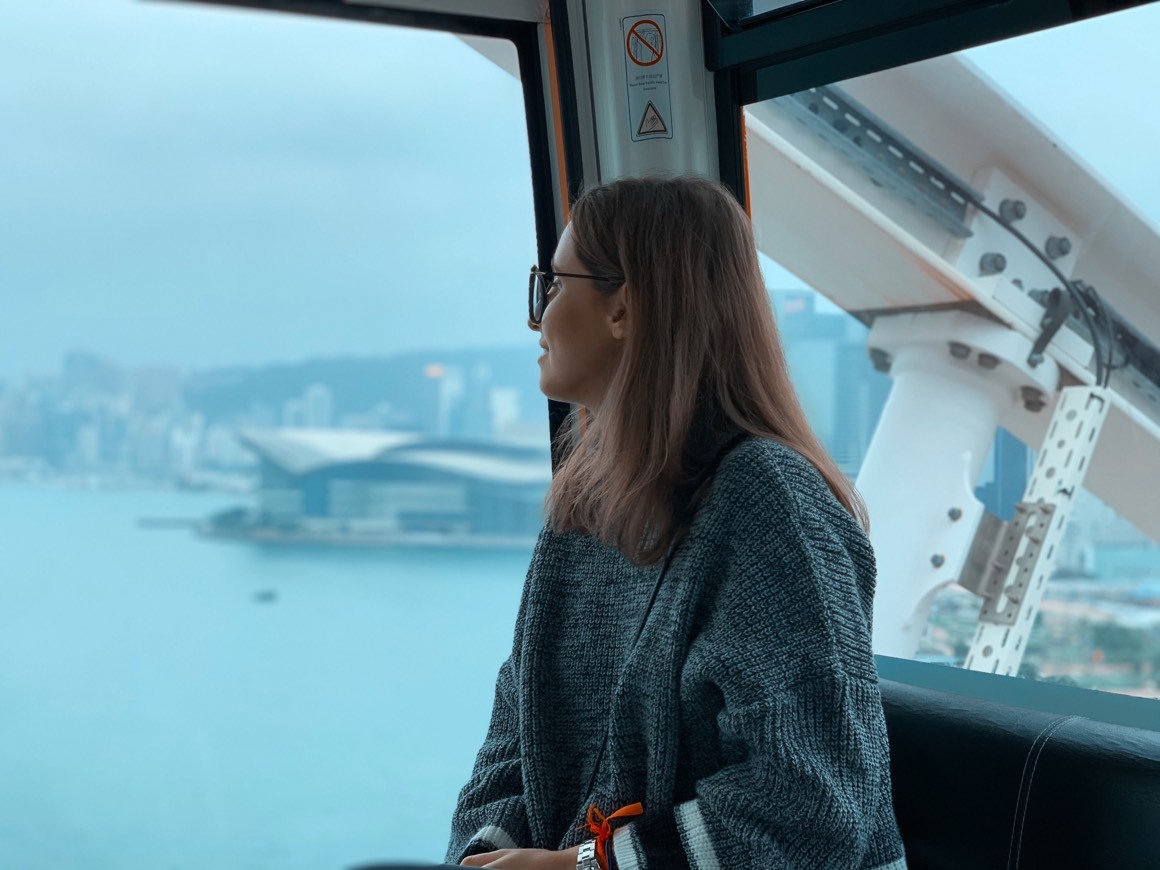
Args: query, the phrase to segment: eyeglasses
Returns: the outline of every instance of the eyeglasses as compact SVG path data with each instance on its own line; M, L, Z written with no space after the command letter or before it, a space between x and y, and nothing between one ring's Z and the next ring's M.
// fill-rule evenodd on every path
M558 286L558 279L562 277L582 278L599 282L618 284L624 283L626 279L622 277L611 277L572 273L568 273L538 270L533 264L531 271L529 285L529 320L532 324L539 325L549 301L549 293L553 287Z

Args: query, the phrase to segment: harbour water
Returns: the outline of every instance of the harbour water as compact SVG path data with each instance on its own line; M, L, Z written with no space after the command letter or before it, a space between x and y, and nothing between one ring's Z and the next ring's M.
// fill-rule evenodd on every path
M205 540L182 528L141 528L142 517L199 517L229 505L236 497L159 492L99 492L0 486L0 870L333 870L373 860L442 859L452 807L485 731L497 668L506 656L529 552L297 549Z

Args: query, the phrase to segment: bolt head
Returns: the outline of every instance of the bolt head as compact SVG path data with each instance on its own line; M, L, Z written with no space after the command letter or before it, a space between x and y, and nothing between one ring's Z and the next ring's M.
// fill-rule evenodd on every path
M1007 264L1006 258L1003 254L996 252L989 252L982 255L979 266L980 274L985 276L1002 273L1005 269Z
M1021 388L1021 396L1024 408L1033 413L1037 413L1045 408L1046 400L1045 394L1035 386L1026 385Z
M891 355L883 349L874 347L870 347L868 351L871 362L876 371L884 373L888 373L892 365L893 359Z
M1045 247L1045 252L1050 259L1058 259L1066 256L1072 251L1072 245L1069 239L1064 237L1051 236L1047 241Z
M1000 204L1000 217L1004 220L1010 222L1019 220L1025 217L1027 209L1025 204L1022 200L1010 199L1004 199Z

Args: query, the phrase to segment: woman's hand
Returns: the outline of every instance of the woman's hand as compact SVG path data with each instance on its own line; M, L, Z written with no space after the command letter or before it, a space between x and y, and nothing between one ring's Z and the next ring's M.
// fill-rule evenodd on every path
M504 870L575 870L580 846L562 851L556 851L536 849L511 849L494 851L467 857L461 862L461 866L500 868Z

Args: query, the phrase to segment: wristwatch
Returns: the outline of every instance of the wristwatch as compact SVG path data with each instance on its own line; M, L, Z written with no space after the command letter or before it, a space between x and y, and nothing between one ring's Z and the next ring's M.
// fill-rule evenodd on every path
M596 840L592 839L580 844L577 859L577 870L602 870L597 858L596 847Z

